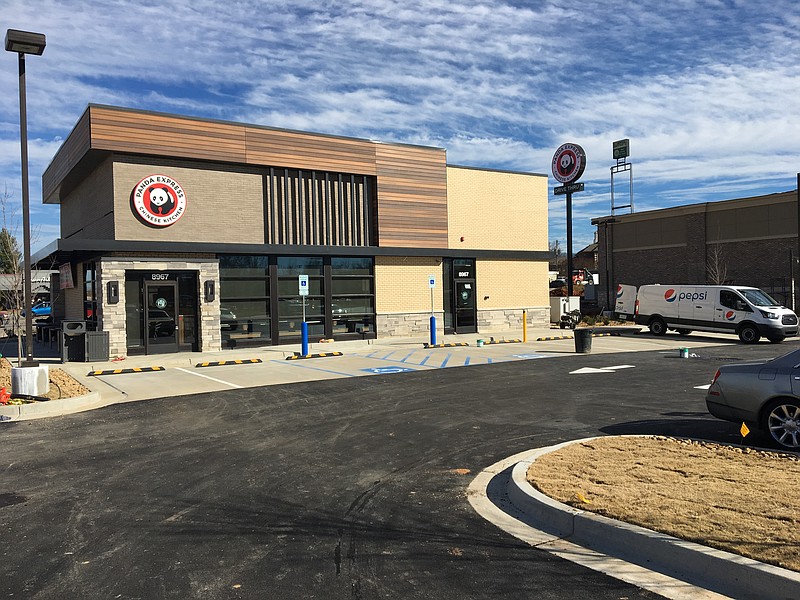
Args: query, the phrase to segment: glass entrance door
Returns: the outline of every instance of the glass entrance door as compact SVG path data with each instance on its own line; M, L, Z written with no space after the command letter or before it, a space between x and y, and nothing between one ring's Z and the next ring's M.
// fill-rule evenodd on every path
M456 333L474 333L477 331L476 320L475 281L457 281L455 283L455 292L456 296L455 301L456 306L455 321L455 329Z
M151 354L177 352L178 348L177 331L177 282L162 281L158 282L145 282L146 307L145 311L146 353Z

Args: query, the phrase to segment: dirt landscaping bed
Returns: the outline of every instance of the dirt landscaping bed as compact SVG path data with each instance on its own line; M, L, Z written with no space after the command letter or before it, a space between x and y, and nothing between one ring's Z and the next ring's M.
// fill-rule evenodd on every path
M49 366L48 371L50 383L50 388L46 396L49 400L76 397L88 394L91 391L71 376L61 369ZM0 360L0 388L5 388L10 393L12 389L12 381L11 374L12 364L7 358L3 357Z
M534 487L548 496L570 506L778 566L800 572L800 516L797 511L800 476L800 455L664 437L624 437L610 436L573 444L540 457L529 467L527 479Z

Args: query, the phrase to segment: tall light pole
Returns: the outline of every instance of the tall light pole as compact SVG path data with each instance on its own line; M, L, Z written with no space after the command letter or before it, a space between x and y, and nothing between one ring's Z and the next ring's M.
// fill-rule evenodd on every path
M21 162L22 178L22 199L23 221L24 255L24 297L25 317L26 359L19 366L28 367L39 365L33 358L33 351L31 285L31 264L29 198L28 156L26 102L25 69L25 54L43 55L46 44L46 39L44 34L8 29L5 38L5 50L18 53L19 73Z

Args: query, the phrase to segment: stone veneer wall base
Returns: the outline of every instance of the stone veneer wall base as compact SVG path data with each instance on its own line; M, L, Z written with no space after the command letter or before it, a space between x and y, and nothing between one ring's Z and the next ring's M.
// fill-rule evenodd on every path
M426 313L401 313L377 314L377 327L378 337L409 337L429 333L430 312ZM501 331L522 330L522 308L518 309L503 309L479 310L477 315L478 321L478 331L483 333ZM526 309L528 326L549 327L549 307L535 307ZM442 312L434 312L437 322L437 331L443 330L444 321Z

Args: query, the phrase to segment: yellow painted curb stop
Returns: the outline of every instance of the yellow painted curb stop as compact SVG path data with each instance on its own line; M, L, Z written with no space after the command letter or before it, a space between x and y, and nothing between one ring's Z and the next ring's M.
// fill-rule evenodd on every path
M199 363L194 366L197 368L203 367L218 366L230 365L239 364L251 364L260 363L264 362L260 359L238 359L236 360L230 360L213 362L209 362Z
M285 360L293 360L315 358L328 357L337 356L341 356L344 354L341 352L332 352L328 353L323 353L304 355L297 353L291 356L287 356Z
M97 371L90 371L86 376L99 376L117 374L139 373L146 372L164 371L166 369L160 366L154 366L152 367L144 367Z

